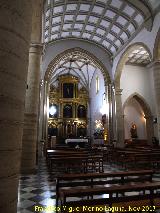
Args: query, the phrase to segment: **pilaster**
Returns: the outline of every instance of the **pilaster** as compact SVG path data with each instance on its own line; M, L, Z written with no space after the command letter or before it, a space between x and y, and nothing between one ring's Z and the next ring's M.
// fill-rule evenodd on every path
M124 119L122 106L122 102L121 98L122 92L123 90L119 88L117 88L115 89L115 93L116 109L116 122L117 132L116 130L117 134L117 146L122 147L124 146Z
M158 132L159 144L160 142L160 60L156 60L158 61L154 61L152 65L154 80L154 84L155 94L156 102L157 118Z

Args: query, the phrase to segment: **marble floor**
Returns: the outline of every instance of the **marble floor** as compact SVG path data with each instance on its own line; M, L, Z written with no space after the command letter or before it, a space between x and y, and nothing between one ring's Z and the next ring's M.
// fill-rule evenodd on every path
M19 185L18 202L17 213L25 213L38 212L45 213L45 211L38 211L38 207L52 206L52 211L46 211L52 213L56 212L54 211L56 200L55 179L51 177L48 171L46 165L45 160L46 159L42 158L39 161L39 165L37 168L37 173L32 175L26 176L21 176L20 178ZM115 171L120 170L114 166L105 165L104 171ZM160 175L156 174L153 179L157 181L160 181ZM160 213L160 210L156 211Z

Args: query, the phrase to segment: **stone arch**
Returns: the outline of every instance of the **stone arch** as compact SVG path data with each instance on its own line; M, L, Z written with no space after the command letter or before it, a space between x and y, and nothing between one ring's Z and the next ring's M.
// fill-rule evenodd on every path
M108 89L108 85L111 84L111 79L107 68L106 67L95 55L88 51L78 47L74 47L76 48L72 48L65 50L57 55L57 56L53 58L49 64L46 70L44 77L44 88L46 88L44 93L44 101L44 105L47 106L47 98L45 98L46 97L48 96L49 92L49 86L51 77L54 72L55 68L59 63L62 60L70 56L71 55L76 55L87 58L90 62L94 63L94 64L101 72L103 76L104 80L105 94L108 94ZM45 113L44 118L44 127L46 126L47 120L47 116ZM109 123L108 121L108 126L110 132L111 130L111 122ZM45 136L47 139L47 133L45 129L45 127L43 131ZM110 100L110 96L108 95L108 100Z
M152 56L150 51L148 47L148 46L141 42L136 42L138 43L134 43L129 46L122 55L118 63L116 68L115 75L114 80L115 78L115 83L116 87L120 88L120 80L123 68L129 55L135 48L144 47L147 51L148 52L151 59L152 59Z
M77 47L78 48L73 48L66 50L63 52L57 55L50 63L47 68L47 69L45 73L44 79L49 82L49 80L51 76L54 71L54 69L59 62L63 59L71 55L71 54L75 54L80 56L85 57L95 64L101 71L103 75L105 84L106 85L110 83L112 83L111 82L108 70L106 68L100 60L91 53L81 48Z
M154 61L159 60L160 60L160 28L159 30L156 37L153 51L153 57Z
M154 134L153 127L153 118L150 108L148 104L144 98L144 97L139 94L136 92L135 92L129 96L126 100L123 105L123 113L124 111L124 110L127 104L131 99L135 99L138 102L142 109L144 113L144 117L146 120L146 130L148 142L150 145L152 142L152 138Z

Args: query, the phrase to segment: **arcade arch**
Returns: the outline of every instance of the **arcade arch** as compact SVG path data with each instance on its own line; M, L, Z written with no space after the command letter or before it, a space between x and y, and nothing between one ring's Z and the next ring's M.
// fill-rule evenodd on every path
M129 46L123 54L118 64L116 69L114 81L115 86L115 90L116 108L118 109L116 113L117 131L117 140L119 140L119 146L124 146L124 114L122 106L122 92L123 94L127 92L127 90L123 91L123 90L121 87L121 79L122 73L130 55L136 50L140 50L142 47L148 55L148 57L151 61L152 59L152 57L148 47L144 44L140 42L136 43L135 43ZM127 83L126 81L125 83Z
M110 76L108 71L104 64L94 55L88 51L85 50L81 48L77 47L78 48L73 48L66 50L63 52L57 55L49 64L45 73L44 80L44 86L45 90L44 95L44 109L48 108L47 103L47 99L49 92L49 85L54 82L54 78L58 75L63 74L63 70L58 72L59 67L61 70L62 66L62 60L66 65L67 63L65 62L69 59L69 64L74 63L74 59L75 60L87 61L84 63L91 65L95 69L91 76L91 74L89 74L89 70L86 70L87 74L87 76L84 72L83 74L80 66L75 72L74 70L73 74L83 78L82 84L85 85L88 83L88 90L89 92L91 82L95 73L96 73L98 69L101 73L103 77L104 83L104 88L103 95L105 92L106 97L106 101L108 102L112 101L110 99L111 97L109 93L110 93L109 86L111 82ZM43 121L43 135L45 139L47 136L47 127L46 129L47 123L47 111L43 110L44 114ZM109 132L112 131L111 128L111 121L109 121L111 113L111 109L107 112L108 114L108 124ZM94 121L91 117L91 112L89 112L89 117L90 123ZM90 135L92 135L92 132L90 132ZM91 124L89 128L91 129ZM91 103L88 104L91 105ZM88 110L91 111L91 109ZM79 73L81 72L82 74ZM102 95L98 96L103 96Z
M131 135L130 134L130 128L133 122L135 125L136 123L139 142L143 142L145 141L151 144L153 135L153 117L149 106L145 99L142 96L135 92L136 93L134 93L128 97L123 106L124 116L124 124L125 140L128 139L130 139Z

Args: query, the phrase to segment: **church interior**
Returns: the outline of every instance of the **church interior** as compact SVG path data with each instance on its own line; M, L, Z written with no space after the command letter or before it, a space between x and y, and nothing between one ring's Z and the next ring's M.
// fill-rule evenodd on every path
M118 212L160 212L160 0L32 0L0 0L0 181L0 212L13 213L49 212L53 213L62 212Z

